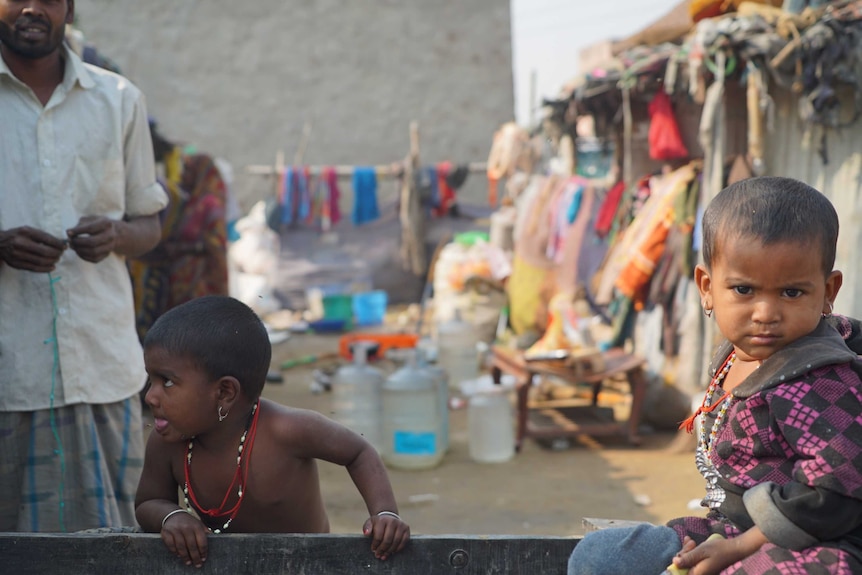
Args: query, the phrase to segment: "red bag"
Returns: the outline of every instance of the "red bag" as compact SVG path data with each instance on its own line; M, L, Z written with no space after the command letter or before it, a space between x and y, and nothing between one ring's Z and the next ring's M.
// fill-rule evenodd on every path
M649 105L650 123L648 136L650 158L657 160L669 160L689 157L689 153L682 140L676 120L674 115L670 98L663 90L659 90Z

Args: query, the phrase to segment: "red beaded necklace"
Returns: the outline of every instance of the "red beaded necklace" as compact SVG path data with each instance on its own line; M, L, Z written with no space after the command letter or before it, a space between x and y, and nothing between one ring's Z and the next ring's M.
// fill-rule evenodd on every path
M708 387L701 405L692 415L680 424L679 429L685 429L688 433L692 433L694 427L695 419L702 413L710 413L723 404L725 412L727 408L725 401L732 396L730 392L725 392L717 401L713 401L713 396L718 388L720 387L733 364L736 358L735 351L727 357L721 367L712 379ZM717 418L712 430L716 430L721 418ZM723 417L723 411L719 413Z
M232 480L219 507L211 509L205 508L199 504L192 488L190 478L190 467L194 442L194 436L189 440L184 466L184 500L187 507L193 506L199 513L211 518L228 516L227 520L220 529L212 530L217 534L227 529L239 511L244 494L244 487L247 482L248 464L255 438L260 410L259 407L260 399L253 406L250 416L250 422L242 434L238 448L237 467ZM237 493L237 501L230 509L226 509L227 503L235 488ZM242 463L245 458L246 464L244 470ZM249 442L246 450L245 441Z

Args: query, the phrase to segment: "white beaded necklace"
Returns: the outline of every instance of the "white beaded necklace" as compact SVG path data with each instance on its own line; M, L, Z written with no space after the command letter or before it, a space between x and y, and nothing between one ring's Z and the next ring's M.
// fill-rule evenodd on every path
M716 407L712 405L717 390L722 389L722 385L736 358L735 353L732 353L727 359L722 367L716 374L711 381L706 392L701 410L699 442L707 461L724 417L731 403L733 398L730 392L726 392L717 400L721 403L719 409L710 431L707 435L705 413L713 411Z
M194 436L189 440L184 467L185 480L183 485L184 501L186 508L194 508L204 515L211 518L228 515L228 519L220 529L214 529L213 533L218 534L226 530L238 513L244 496L244 487L247 478L244 476L242 464L246 439L250 435L249 445L245 455L249 458L256 432L259 410L259 400L252 407L248 425L241 436L237 453L237 467L231 484L228 488L221 505L215 509L207 509L198 504L190 485L190 469L194 444ZM237 501L231 509L224 509L234 486L237 490Z

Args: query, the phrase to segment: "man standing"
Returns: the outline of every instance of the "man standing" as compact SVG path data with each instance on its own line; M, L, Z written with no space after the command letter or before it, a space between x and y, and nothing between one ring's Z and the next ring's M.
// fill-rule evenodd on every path
M141 351L136 334L131 286L123 259L150 251L161 237L158 213L166 204L166 194L157 183L143 94L124 77L84 64L63 42L65 25L73 21L74 0L0 0L0 315L0 531L65 531L135 524L133 501L143 459L143 438L139 397L145 376Z

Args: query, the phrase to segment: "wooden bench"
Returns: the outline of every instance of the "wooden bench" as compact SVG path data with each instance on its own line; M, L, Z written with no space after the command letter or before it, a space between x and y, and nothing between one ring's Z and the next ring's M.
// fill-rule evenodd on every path
M513 375L516 379L516 417L517 421L516 450L520 450L525 437L548 438L582 435L588 435L593 437L623 435L633 445L640 445L638 427L646 391L646 378L643 371L644 359L616 348L601 353L601 371L586 369L575 369L562 360L530 361L525 360L522 352L495 345L491 351L490 367L494 381L499 383L503 373ZM541 401L530 404L529 394L536 375L553 376L571 385L586 384L592 386L592 407L597 407L599 394L606 379L623 374L629 385L632 398L630 415L626 421L593 421L585 423L566 417L559 408L569 405L562 401ZM529 412L533 409L549 410L556 425L552 427L537 427L530 422Z
M586 533L612 528L633 527L642 524L651 524L648 522L642 521L613 519L593 518L583 518L583 526Z
M200 570L187 566L167 550L159 535L138 533L84 533L64 534L0 533L0 557L2 572L19 575L42 574L83 575L178 575L228 573L233 575L330 574L375 574L403 575L540 573L550 575L565 575L569 556L580 538L572 537L478 536L464 535L414 536L406 549L384 561L376 560L370 550L370 540L360 535L226 534L209 536L208 560Z

